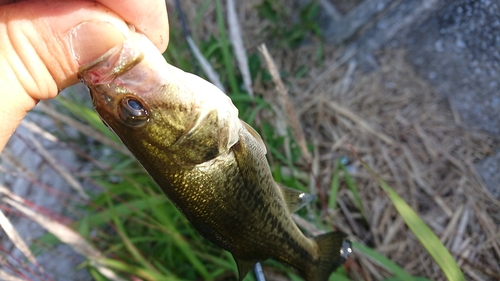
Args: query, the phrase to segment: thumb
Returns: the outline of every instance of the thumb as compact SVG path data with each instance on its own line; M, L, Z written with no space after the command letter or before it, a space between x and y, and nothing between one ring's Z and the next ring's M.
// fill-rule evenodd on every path
M59 91L77 82L77 73L79 65L89 62L97 58L111 48L123 41L129 32L127 24L112 12L94 2L85 1L77 2L49 1L43 2L26 1L0 7L0 81L2 100L0 104L0 151L26 113L34 107L39 100L55 97Z

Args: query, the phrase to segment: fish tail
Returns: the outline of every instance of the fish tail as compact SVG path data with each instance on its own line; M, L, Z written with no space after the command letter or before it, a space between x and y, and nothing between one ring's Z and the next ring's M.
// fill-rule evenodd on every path
M318 258L314 265L306 269L305 275L306 281L326 281L334 270L343 264L351 251L349 241L344 238L348 237L345 233L337 231L338 232L332 232L317 236L313 240L316 242L318 251Z

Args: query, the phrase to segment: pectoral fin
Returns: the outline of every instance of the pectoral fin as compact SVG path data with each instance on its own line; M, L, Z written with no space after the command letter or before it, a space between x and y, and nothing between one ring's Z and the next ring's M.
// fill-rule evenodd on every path
M276 183L285 201L287 206L290 213L292 213L298 210L316 198L316 196L311 194L308 194L298 190L290 188L278 183Z
M233 256L236 262L238 270L238 281L242 281L244 278L248 273L252 269L256 262L254 261L250 261L242 259L237 258Z

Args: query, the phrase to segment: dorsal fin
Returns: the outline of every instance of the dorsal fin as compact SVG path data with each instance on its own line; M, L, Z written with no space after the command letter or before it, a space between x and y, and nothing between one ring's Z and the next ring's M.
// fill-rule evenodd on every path
M279 183L276 183L284 199L290 213L292 213L298 210L316 198L316 196L311 194L308 194L298 190L287 187Z
M237 258L233 256L233 257L236 262L238 270L238 281L242 281L244 278L248 273L252 269L256 262L254 261L250 261L238 258Z
M250 125L243 121L241 121L241 122L247 130L255 139L259 144L263 150L264 154L268 153L267 152L267 149L259 133L253 128Z

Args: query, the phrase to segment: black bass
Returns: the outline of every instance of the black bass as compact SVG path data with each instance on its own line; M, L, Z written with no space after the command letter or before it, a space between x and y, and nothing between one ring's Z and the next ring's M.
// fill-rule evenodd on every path
M207 81L167 64L157 49L144 35L134 33L123 44L116 46L94 62L84 65L79 70L79 79L89 87L94 106L104 123L117 135L144 167L165 193L202 236L230 252L237 263L240 281L256 263L270 258L295 267L307 281L325 281L335 269L342 264L347 256L345 234L338 232L327 233L311 239L303 235L289 215L311 199L310 195L278 185L274 180L265 156L266 148L258 133L238 118L238 111L227 96Z

